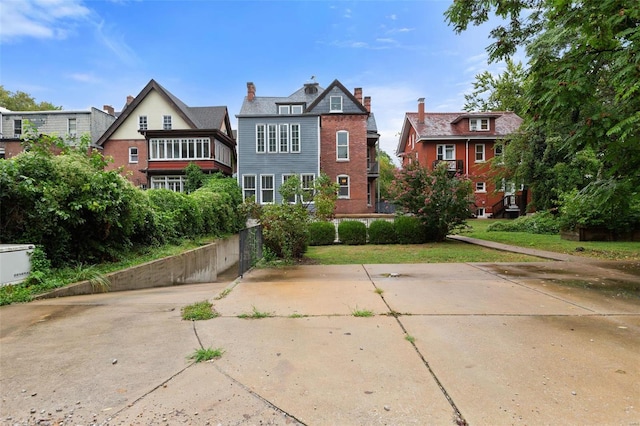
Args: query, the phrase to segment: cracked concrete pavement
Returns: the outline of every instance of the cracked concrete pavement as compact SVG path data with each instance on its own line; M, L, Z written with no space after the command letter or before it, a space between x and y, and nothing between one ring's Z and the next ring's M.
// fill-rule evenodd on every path
M466 422L472 425L531 424L591 424L640 425L640 300L561 285L560 281L638 282L638 264L560 261L519 264L440 264L307 266L254 270L235 281L231 275L215 283L52 299L0 308L0 424L201 425L268 424L357 425L453 424ZM209 321L181 321L181 307L207 299L221 315ZM225 350L221 359L195 364L188 358L200 344ZM242 319L237 316L255 311L270 314L264 319ZM371 317L354 317L355 310L373 312ZM225 288L231 290L223 299L214 300Z

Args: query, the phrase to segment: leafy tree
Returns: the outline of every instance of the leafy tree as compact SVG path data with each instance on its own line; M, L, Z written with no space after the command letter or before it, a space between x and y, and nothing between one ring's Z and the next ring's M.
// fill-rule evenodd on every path
M521 117L526 111L526 105L524 101L524 96L526 71L521 62L515 63L509 58L506 59L506 68L502 74L495 76L488 71L476 75L476 80L473 85L473 92L470 94L465 94L465 104L463 109L467 111L512 111Z
M389 188L394 178L394 174L396 170L396 167L393 162L389 154L384 151L380 150L378 152L380 169L379 174L378 181L380 193L380 200L389 200L390 198Z
M433 171L415 161L413 161L404 168L398 171L390 190L394 196L395 203L420 219L425 226L428 240L443 241L450 232L464 225L471 212L470 208L471 204L472 186L470 180L460 175L453 176L449 174L448 165L444 162L438 164Z
M337 197L338 185L329 178L325 173L321 173L319 177L314 180L312 188L303 188L302 183L298 175L293 174L280 186L279 191L284 200L296 200L296 204L308 207L312 201L314 206L313 211L316 217L320 220L324 220L332 218L334 213Z
M37 103L33 97L26 93L21 91L13 92L6 90L3 85L0 85L0 106L13 111L33 111L56 110L62 110L62 106L55 106L48 102L42 101Z
M599 165L595 178L581 190L599 198L597 204L631 188L640 188L640 108L640 9L623 0L586 0L579 2L559 0L456 0L444 14L457 33L471 25L483 24L493 13L504 20L491 31L494 42L488 48L490 61L505 59L523 47L529 59L527 81L524 92L525 118L519 143L509 144L507 148L517 159L511 172L536 179L559 163L570 164L574 157L594 153ZM615 214L622 216L629 214L624 203L614 203L621 208ZM541 190L549 181L536 186ZM546 182L543 177L538 183Z
M273 204L264 206L261 213L260 222L263 227L263 237L266 248L277 257L288 261L302 257L308 246L309 238L309 212L305 207L299 204L290 204Z
M206 179L206 177L200 167L194 163L189 163L189 165L184 169L185 177L184 189L186 193L191 193L202 187Z

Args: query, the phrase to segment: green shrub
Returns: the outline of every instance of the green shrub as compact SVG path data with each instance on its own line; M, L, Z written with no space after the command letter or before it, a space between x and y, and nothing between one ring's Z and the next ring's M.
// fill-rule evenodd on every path
M295 204L283 204L279 205L266 205L262 210L260 221L263 227L263 235L264 245L279 258L289 260L301 258L307 247L309 236L308 225L309 227L309 215L308 211L304 206Z
M521 232L537 234L547 234L551 235L558 234L560 230L560 222L554 215L549 212L543 211L527 216L522 216L514 220L503 222L495 222L487 227L487 231Z
M397 242L400 244L423 244L426 240L426 229L420 220L420 219L414 216L396 216L394 223L395 231L397 238Z
M346 220L339 223L338 228L338 233L340 241L344 244L351 245L361 245L366 244L367 232L366 226L363 222L352 220Z
M384 220L374 220L370 225L368 231L370 244L395 244L397 241L396 233L394 223Z
M330 245L334 243L336 234L335 226L332 222L322 221L316 221L309 224L309 243L311 246Z

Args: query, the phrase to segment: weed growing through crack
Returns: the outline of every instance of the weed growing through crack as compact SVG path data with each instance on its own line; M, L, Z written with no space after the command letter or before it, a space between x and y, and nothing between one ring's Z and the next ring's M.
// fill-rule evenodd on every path
M205 320L217 317L219 316L219 313L213 309L213 305L209 302L205 300L206 301L197 302L187 306L183 307L181 311L183 320Z
M415 343L415 337L412 336L407 334L405 337L405 341L406 340L411 343Z
M228 288L226 288L218 295L213 299L216 300L220 300L224 298L229 294L231 293L232 289Z
M374 291L376 294L381 295L385 292L384 291L382 288L376 287L376 289Z
M370 317L374 316L374 315L373 311L364 309L356 309L352 311L353 316L358 317Z
M296 313L289 315L289 318L301 318L308 317L308 315L298 314L299 313Z
M224 352L224 350L220 348L213 349L211 348L202 348L196 350L193 354L188 357L193 360L197 363L205 361L208 361L213 359L220 358Z
M273 315L272 313L259 311L255 306L254 306L251 313L246 313L238 315L238 318L247 319L260 319L270 317L274 316Z

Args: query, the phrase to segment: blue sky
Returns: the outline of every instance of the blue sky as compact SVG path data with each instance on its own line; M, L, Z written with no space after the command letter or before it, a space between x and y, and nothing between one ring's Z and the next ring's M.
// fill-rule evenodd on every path
M500 72L501 64L486 65L489 26L475 27L458 36L446 23L443 14L452 0L376 1L243 1L185 0L181 1L93 0L0 0L0 82L6 90L28 92L38 101L48 101L69 110L111 105L120 111L128 95L137 95L152 77L189 106L228 106L233 126L246 92L246 81L255 82L257 96L288 96L313 77L325 88L336 78L349 89L362 86L364 96L370 96L381 136L381 148L393 157L405 112L417 110L417 98L426 97L426 111L460 111L476 75L485 70Z

